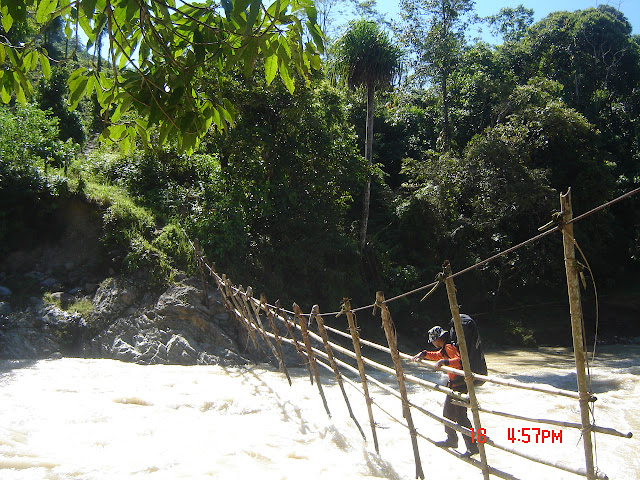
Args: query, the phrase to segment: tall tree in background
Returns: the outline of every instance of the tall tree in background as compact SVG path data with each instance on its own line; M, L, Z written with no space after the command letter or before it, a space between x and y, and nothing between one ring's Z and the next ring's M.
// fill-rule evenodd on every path
M369 166L372 162L373 127L374 119L374 94L377 89L389 88L400 69L401 52L398 46L394 45L386 32L381 29L375 22L362 19L350 23L349 27L337 41L334 48L330 70L334 79L351 88L362 88L366 90L367 102L365 156ZM365 189L359 247L362 253L366 244L370 205L371 183L370 178Z
M437 149L447 152L451 147L451 134L450 113L451 105L449 87L450 78L454 72L457 59L465 43L465 33L468 15L473 11L474 0L402 0L400 4L401 8L401 22L399 26L399 34L405 44L414 52L413 66L415 74L419 80L430 80L438 87L442 104L441 132Z

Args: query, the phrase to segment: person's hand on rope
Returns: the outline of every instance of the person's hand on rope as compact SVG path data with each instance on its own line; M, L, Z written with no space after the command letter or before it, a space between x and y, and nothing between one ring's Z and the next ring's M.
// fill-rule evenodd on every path
M439 359L434 365L434 369L436 370L440 370L441 366L444 365L445 361L445 359Z

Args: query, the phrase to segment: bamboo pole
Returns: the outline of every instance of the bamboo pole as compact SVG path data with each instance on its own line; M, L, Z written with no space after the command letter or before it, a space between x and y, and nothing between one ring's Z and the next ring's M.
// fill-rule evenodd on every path
M456 296L456 290L452 275L451 266L447 260L444 265L445 281L450 307L458 340L458 346L461 356L463 368L465 374L464 378L466 383L476 432L481 432L481 423L478 408L478 404L475 392L473 377L470 366L465 336L460 317L459 307ZM481 458L483 477L487 480L489 479L489 470L485 451L483 443L477 442L477 444Z
M311 384L313 384L313 377L309 363L308 359L304 354L294 334L294 330L292 329L289 321L283 312L282 316L278 314L278 311L276 311L276 316L282 319L297 351L299 355L303 358L305 365L308 371ZM277 300L275 305L278 310L282 310L279 302L281 301Z
M350 416L363 437L366 441L366 437L362 428L355 416L351 407L348 396L347 396L339 369L334 357L332 349L329 343L323 319L319 313L319 306L315 304L312 308L311 317L315 319L318 326L318 329L324 345L326 353L337 382L340 388Z
M370 396L361 353L359 334L353 312L351 310L349 298L343 298L343 308L346 313L351 334L355 353L362 385L365 397L375 449L379 455L379 447L373 414L371 405L372 401Z
M256 300L253 296L252 288L248 285L246 292L246 296L245 303L248 303L248 309L252 310L255 319L259 327L259 330L270 348L279 365L280 371L286 375L290 383L291 381L285 366L281 350L276 349L269 336L266 335L266 330L261 319L259 306L256 306Z
M261 308L265 310L271 327L276 344L277 349L282 362L282 368L290 386L292 385L292 381L287 369L286 364L284 357L281 343L281 339L274 321L274 316L271 308L266 306L266 298L261 294L260 304Z
M294 302L293 307L296 319L297 319L302 332L304 344L307 352L308 362L316 380L316 384L323 402L323 404L328 416L331 417L331 414L324 393L315 357L313 353L307 329L307 325L306 321L303 317L303 313L299 306Z
M259 349L258 343L255 337L255 332L247 326L246 321L242 313L242 309L237 302L237 299L232 292L231 284L229 279L223 274L222 280L223 282L225 293L228 303L232 308L232 312L234 312L237 319L243 326L247 331L247 341L244 349L248 349L248 344L250 340L254 346ZM254 358L252 353L250 351L250 355Z
M399 390L402 398L402 406L403 416L406 420L410 433L416 467L416 478L424 478L417 441L417 433L413 421L408 401L403 369L397 345L397 339L394 325L388 308L385 303L384 294L380 291L376 293L376 305L380 308L383 326L390 350L392 359L395 367Z
M587 475L588 480L595 479L592 438L591 437L591 424L589 406L588 402L591 395L588 389L586 371L586 353L584 349L584 342L582 328L583 317L580 296L580 289L575 257L572 215L571 191L570 187L566 194L560 196L560 200L563 223L561 227L563 239L564 255L568 294L569 298L571 323L578 390L580 394L579 404L580 408Z

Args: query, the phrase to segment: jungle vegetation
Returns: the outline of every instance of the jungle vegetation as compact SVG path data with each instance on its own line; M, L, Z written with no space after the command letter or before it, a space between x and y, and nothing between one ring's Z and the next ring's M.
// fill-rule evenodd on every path
M571 187L574 212L581 214L640 185L640 38L622 13L609 5L572 12L555 12L536 22L527 7L504 8L488 19L477 19L470 0L402 0L400 18L388 24L377 23L370 4L359 5L364 17L337 29L330 13L340 2L301 0L223 0L220 5L124 0L115 5L101 0L0 0L0 99L0 257L32 242L62 198L79 197L98 204L104 213L104 265L119 271L146 269L161 284L174 270L193 268L186 236L198 239L208 259L234 280L287 305L295 301L308 311L317 302L323 311L335 311L345 296L355 305L371 304L378 289L390 297L432 282L446 259L458 271L536 235L559 207L559 194ZM493 261L457 280L465 311L498 314L502 309L562 297L564 277L561 240L557 234ZM637 285L640 262L640 196L635 196L576 224L576 234L601 293ZM440 313L414 297L397 302L394 316L407 323ZM468 31L481 21L501 39L494 44L472 39ZM367 37L366 48L358 50L358 35Z

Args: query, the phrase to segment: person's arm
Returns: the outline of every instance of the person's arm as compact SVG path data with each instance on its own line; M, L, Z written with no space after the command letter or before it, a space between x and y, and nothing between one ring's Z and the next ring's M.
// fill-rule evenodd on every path
M444 358L442 364L443 365L449 366L456 369L462 369L462 364L460 354L458 349L454 345L448 344L445 347L448 358Z
M434 361L437 360L441 360L443 357L440 350L436 351L432 351L424 350L416 354L413 358L412 356L412 361L419 361L423 359L426 359Z

